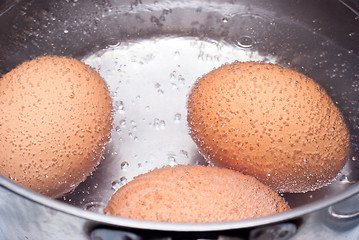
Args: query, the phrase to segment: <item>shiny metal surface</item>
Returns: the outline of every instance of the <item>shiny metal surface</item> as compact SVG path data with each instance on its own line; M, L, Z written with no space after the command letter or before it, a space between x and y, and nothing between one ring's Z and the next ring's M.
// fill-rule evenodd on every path
M338 1L218 1L76 1L2 1L0 19L0 74L5 73L23 61L45 54L56 54L74 57L86 62L99 71L109 85L115 109L115 118L111 141L107 147L100 166L93 174L73 192L57 200L51 200L28 191L0 176L0 239L61 239L69 236L73 239L95 239L96 234L113 235L112 230L120 231L120 240L128 232L144 238L171 238L252 239L262 239L272 233L279 238L289 236L274 230L283 222L295 227L293 239L355 239L359 234L356 200L359 187L357 183L359 176L359 99L358 95L359 87L359 16ZM213 68L235 60L258 60L278 63L310 76L323 86L344 114L351 132L352 152L347 164L334 183L317 191L304 194L283 194L294 210L273 216L236 222L205 224L176 224L145 222L107 216L102 213L102 208L116 189L139 174L167 164L206 164L188 135L186 121L186 96L195 79Z
M303 214L302 208L280 215L261 219L219 224L173 224L145 222L117 218L79 209L60 202L56 202L22 188L0 177L0 192L1 196L0 203L0 211L1 215L0 222L0 239L89 239L99 234L106 240L106 236L113 236L117 231L121 233L120 237L127 233L145 239L177 239L180 235L183 239L208 237L210 239L249 239L250 232L255 233L266 227L273 225L284 220L296 219L298 230L295 236L289 239L299 240L304 239L338 239L349 240L356 239L359 233L359 218L341 219L333 217L325 204L330 204L346 199L350 201L356 201L359 195L349 198L350 194L358 193L358 186L335 198L316 204L317 206L312 205L305 209L306 214ZM257 240L263 235L256 233ZM338 211L342 208L336 204L331 207L339 207ZM267 230L262 234L268 234Z

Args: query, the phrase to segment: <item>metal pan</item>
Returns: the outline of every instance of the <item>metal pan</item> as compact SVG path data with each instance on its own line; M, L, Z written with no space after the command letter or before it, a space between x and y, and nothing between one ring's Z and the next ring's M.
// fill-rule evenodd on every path
M0 2L0 73L4 74L22 62L44 54L64 55L76 58L87 63L99 72L109 85L115 109L112 136L103 156L102 162L91 176L74 191L59 199L52 200L22 188L0 176L0 236L4 239L56 239L65 238L80 239L138 239L142 238L193 239L310 239L327 238L354 239L359 233L358 177L359 96L359 18L356 11L358 3L349 1L320 0L316 1L150 1L6 1ZM188 164L207 164L187 133L185 102L188 91L197 78L216 67L235 60L255 60L271 62L293 69L312 78L324 88L342 112L350 129L352 147L350 158L335 182L319 190L302 194L283 194L292 208L289 212L267 217L234 222L202 224L178 224L146 222L103 215L102 210L114 191L137 175L165 165Z

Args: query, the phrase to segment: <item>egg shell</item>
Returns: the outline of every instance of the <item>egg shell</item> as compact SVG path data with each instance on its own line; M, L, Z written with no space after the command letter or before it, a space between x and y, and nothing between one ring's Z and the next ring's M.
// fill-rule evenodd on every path
M0 174L25 187L52 198L59 197L72 190L88 176L100 162L100 156L106 143L109 139L112 126L112 104L106 84L98 73L80 61L70 58L54 56L44 56L25 62L3 76L0 81L0 148L2 152L0 156Z
M329 183L335 178L346 162L350 147L349 136L343 116L323 89L311 79L295 71L275 65L261 62L236 62L219 67L197 81L193 87L188 99L188 115L187 119L190 130L190 134L204 157L214 165L234 169L253 176L276 191L283 192L304 192L317 189Z
M174 167L164 167L160 169L156 169L143 175L138 176L132 181L120 188L112 197L104 211L108 214L129 218L149 221L172 222L200 223L209 222L219 222L240 220L261 217L279 213L289 210L289 207L285 201L268 187L261 183L253 177L244 175L239 172L227 169L222 169L215 167L208 167L196 165L179 165Z

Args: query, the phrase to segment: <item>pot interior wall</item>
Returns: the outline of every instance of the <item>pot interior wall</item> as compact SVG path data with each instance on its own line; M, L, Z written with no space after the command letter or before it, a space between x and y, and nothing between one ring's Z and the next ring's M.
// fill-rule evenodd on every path
M92 211L100 211L117 188L139 174L166 164L206 164L188 135L185 122L185 97L196 78L228 61L241 60L258 60L276 63L302 73L314 79L324 88L343 113L351 133L352 151L347 164L333 184L316 191L303 194L283 194L292 207L300 206L322 200L346 190L358 181L359 141L359 94L359 45L358 17L337 1L269 1L184 1L39 1L19 2L3 1L0 18L0 25L3 30L0 36L0 74L4 74L22 62L44 54L71 56L86 62L99 71L108 83L114 101L115 119L111 142L107 146L102 162L96 171L73 192L58 200ZM136 91L120 92L123 85L130 90L142 85ZM175 94L170 94L173 88L177 89ZM186 54L192 50L195 55ZM130 107L137 108L135 113ZM143 111L143 116L138 111Z

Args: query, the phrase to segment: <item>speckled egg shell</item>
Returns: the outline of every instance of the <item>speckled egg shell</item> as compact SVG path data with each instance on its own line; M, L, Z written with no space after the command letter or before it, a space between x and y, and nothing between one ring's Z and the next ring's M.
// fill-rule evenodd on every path
M188 103L188 123L190 130L190 134L205 158L215 165L234 169L253 176L276 191L283 192L304 192L317 189L329 183L335 178L346 162L349 151L349 135L342 115L323 89L311 79L294 71L276 65L259 62L237 62L225 65L204 76L196 82L189 96Z
M251 176L245 175L237 171L196 165L179 165L174 167L166 167L154 170L145 174L139 176L118 190L111 199L104 211L108 214L141 220L167 222L181 222L192 223L219 222L240 220L261 217L279 213L289 210L287 203L278 195L269 188Z
M0 82L0 147L1 151L0 160L0 174L25 187L54 199L72 190L88 176L100 162L99 157L103 153L103 148L110 136L112 120L112 104L106 84L99 74L83 63L77 60L64 57L44 56L31 61L25 62L3 76Z

